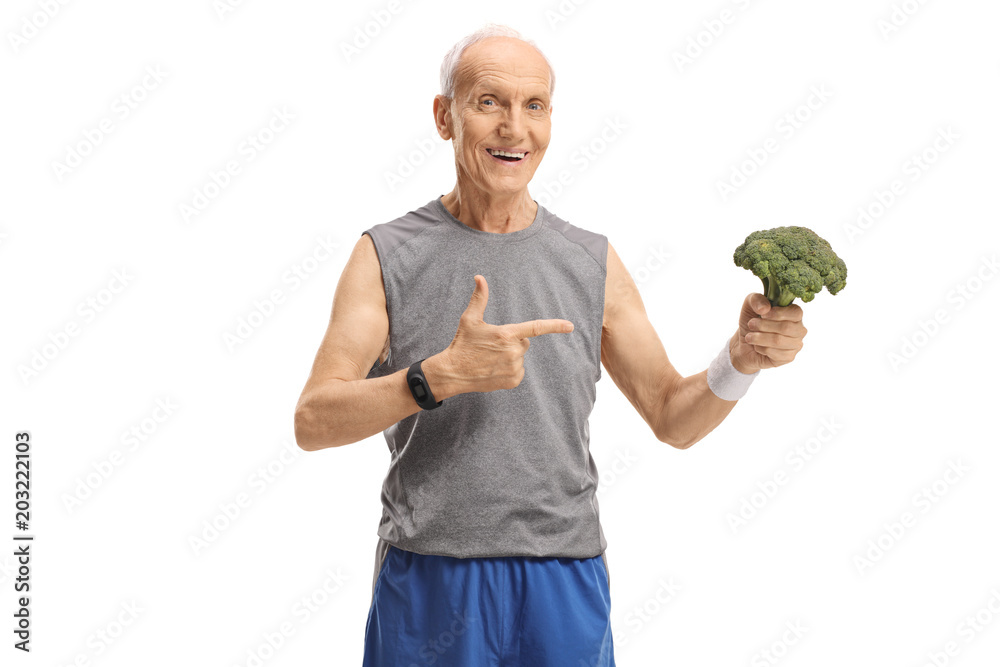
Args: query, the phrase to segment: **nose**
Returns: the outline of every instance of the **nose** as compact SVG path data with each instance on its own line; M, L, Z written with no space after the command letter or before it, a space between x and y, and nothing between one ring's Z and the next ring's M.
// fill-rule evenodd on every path
M525 125L522 109L512 106L502 115L498 129L498 133L505 138L519 138L524 135Z

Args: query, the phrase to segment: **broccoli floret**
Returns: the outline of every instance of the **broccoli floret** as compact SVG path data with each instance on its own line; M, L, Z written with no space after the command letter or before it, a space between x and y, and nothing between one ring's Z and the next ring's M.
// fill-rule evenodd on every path
M809 229L801 226L784 226L751 233L741 245L736 248L733 258L736 265L749 270L762 280L765 295L773 306L787 306L797 297L809 303L824 286L835 296L846 284L847 268L843 260L838 257L828 242Z

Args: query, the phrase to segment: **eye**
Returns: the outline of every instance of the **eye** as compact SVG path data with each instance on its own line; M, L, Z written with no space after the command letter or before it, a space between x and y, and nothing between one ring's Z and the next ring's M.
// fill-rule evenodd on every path
M485 98L487 99L482 100L482 104L492 103L491 104L495 101L489 98Z
M532 104L528 106L533 106L537 107L537 110L541 110L542 108L540 104L538 103L530 103Z

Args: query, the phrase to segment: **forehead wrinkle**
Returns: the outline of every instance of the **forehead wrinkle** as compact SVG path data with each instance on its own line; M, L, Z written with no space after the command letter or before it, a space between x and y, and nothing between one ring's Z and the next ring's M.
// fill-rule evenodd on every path
M459 68L474 76L480 71L494 71L521 77L527 77L536 76L541 79L548 79L549 73L547 66L536 64L527 64L486 57L480 57L474 61L464 62Z
M547 79L540 78L536 81L524 81L511 83L508 76L485 73L481 73L470 83L469 92L484 89L506 89L512 85L517 91L527 97L538 98L544 98L548 96L548 90Z
M462 57L456 73L460 82L472 88L484 77L492 75L502 80L506 78L535 79L544 86L547 93L551 80L551 72L542 55L534 47L529 47L531 56L523 58L524 52L510 44L494 44L506 57L499 57L486 52L481 54L483 43L471 46L472 53L466 52Z

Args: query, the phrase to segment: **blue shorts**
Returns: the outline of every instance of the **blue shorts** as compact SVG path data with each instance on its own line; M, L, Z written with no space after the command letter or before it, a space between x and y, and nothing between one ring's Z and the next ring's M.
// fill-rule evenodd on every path
M363 667L452 667L614 667L610 611L609 576L602 555L584 559L561 557L516 557L460 558L413 553L389 545L374 583L373 595L366 628Z

